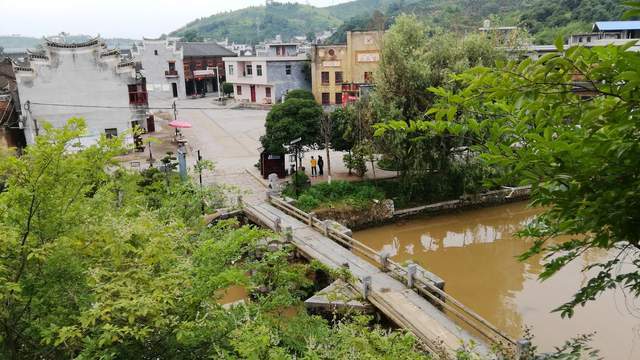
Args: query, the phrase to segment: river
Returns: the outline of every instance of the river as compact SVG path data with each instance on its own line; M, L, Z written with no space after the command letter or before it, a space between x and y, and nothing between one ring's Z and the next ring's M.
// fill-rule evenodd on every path
M514 236L515 232L533 219L540 210L528 208L526 203L514 203L506 205L432 217L402 221L398 223L356 232L354 237L377 250L388 249L393 259L401 263L410 259L446 280L446 291L514 338L520 338L525 326L531 327L535 336L534 341L541 351L551 351L566 340L579 334L596 332L591 345L601 351L600 355L607 359L640 359L640 300L627 296L620 290L609 291L583 308L578 308L572 319L562 319L559 313L550 313L553 309L567 300L588 279L580 270L584 265L607 256L605 252L589 252L547 281L539 282L538 276L542 270L540 257L520 263L515 257L527 249L531 242Z

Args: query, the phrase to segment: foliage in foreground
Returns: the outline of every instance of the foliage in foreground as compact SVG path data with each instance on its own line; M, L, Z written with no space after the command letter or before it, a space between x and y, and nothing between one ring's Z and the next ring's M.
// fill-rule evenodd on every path
M291 248L268 252L259 249L259 241L273 234L229 220L207 228L200 220L200 204L206 193L200 193L198 187L178 181L177 177L151 171L142 175L118 170L112 156L121 153L121 139L101 139L97 145L82 149L74 145L85 130L83 120L75 119L61 130L45 125L43 133L21 158L3 155L0 164L6 186L0 196L0 358L46 359L204 359L322 359L353 358L355 353L365 358L422 359L426 356L418 350L415 338L407 333L371 327L367 317L348 317L333 325L324 319L301 312L301 301L314 290L312 276L316 270L315 266L291 261ZM244 286L249 293L249 301L244 305L225 310L217 301L230 285ZM291 315L283 315L283 309L294 309Z
M572 316L575 307L591 301L608 289L620 286L637 298L640 294L640 234L637 230L640 223L640 119L638 115L640 108L640 54L628 50L629 45L587 48L574 47L566 51L547 55L536 61L508 62L495 69L480 67L453 78L465 86L459 91L432 89L434 93L442 96L442 103L430 110L445 126L427 122L416 122L414 127L424 133L447 133L473 138L484 160L491 166L505 169L504 183L519 181L532 187L532 204L548 209L522 234L535 238L535 244L521 259L541 254L545 256L544 270L540 275L542 279L551 277L566 265L592 249L606 249L611 256L587 266L584 271L588 279L570 301L556 309L564 316ZM548 240L563 235L570 240L554 242ZM557 45L560 52L563 43L559 39Z

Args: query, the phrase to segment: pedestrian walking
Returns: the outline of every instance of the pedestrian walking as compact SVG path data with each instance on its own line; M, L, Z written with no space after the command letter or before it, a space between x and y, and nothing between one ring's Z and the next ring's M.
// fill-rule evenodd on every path
M311 175L312 177L316 177L317 175L317 161L312 155L311 158L310 162L311 166Z
M324 162L322 156L318 156L318 160L317 163L320 177L321 176L323 176L323 170Z

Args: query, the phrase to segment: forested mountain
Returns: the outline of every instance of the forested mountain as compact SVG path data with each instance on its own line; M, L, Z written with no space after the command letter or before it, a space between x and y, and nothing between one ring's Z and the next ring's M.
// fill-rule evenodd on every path
M414 13L431 26L459 32L475 32L485 19L491 19L493 25L518 25L529 31L537 43L552 43L556 36L576 32L589 31L593 21L620 19L624 10L623 0L356 0L350 2L323 8L297 4L285 4L275 3L265 6L252 7L236 11L218 14L196 20L173 33L179 36L193 30L203 37L218 39L228 38L232 41L254 43L280 34L286 39L296 35L304 35L310 32L317 32L332 28L338 29L330 42L343 42L347 30L366 30L389 26L398 14L405 13Z
M175 31L172 35L182 36L191 31L195 31L202 37L220 40L227 38L231 41L243 43L254 43L271 38L279 34L286 39L299 35L304 35L310 32L318 32L341 25L342 21L333 15L326 9L306 5L286 3L274 3L264 6L251 7L235 11L222 13L198 19Z

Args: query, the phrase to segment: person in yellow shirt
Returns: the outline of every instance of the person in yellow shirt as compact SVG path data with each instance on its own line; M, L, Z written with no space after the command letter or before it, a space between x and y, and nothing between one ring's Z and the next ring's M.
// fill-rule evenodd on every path
M311 175L312 177L316 177L317 175L317 161L312 155L311 158L310 162L311 166Z

